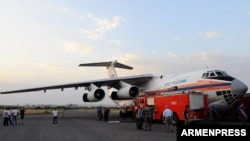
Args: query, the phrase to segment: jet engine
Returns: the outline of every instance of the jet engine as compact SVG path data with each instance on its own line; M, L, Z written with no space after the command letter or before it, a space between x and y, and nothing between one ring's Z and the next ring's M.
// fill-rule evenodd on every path
M111 94L111 98L114 100L125 100L132 99L138 96L139 94L139 88L137 86L133 86L123 82L121 82L121 86L123 86L117 91L113 91Z
M94 84L91 84L88 88L87 86L88 93L84 93L83 96L83 101L86 102L97 102L102 100L105 96L105 91L101 88L96 87Z

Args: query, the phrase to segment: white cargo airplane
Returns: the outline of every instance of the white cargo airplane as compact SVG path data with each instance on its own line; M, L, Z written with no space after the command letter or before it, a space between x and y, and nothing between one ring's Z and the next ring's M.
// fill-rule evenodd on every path
M114 91L110 92L110 98L117 104L121 106L129 106L131 100L142 94L154 95L157 94L168 94L180 92L201 92L209 95L209 102L210 106L215 105L219 110L222 109L229 108L242 97L245 95L248 89L247 85L238 79L233 77L229 75L224 71L215 69L209 69L180 74L147 74L131 76L121 77L117 77L117 74L115 68L132 69L132 67L119 63L116 60L111 62L103 62L95 63L81 64L78 66L106 66L108 71L109 78L106 79L92 80L74 83L63 84L48 86L25 89L6 91L1 92L1 94L6 94L27 92L36 91L44 91L52 89L61 89L62 91L66 88L73 88L77 89L84 86L87 92L83 94L83 102L96 102L100 101L107 95L105 91L102 86L106 86L109 88L113 88Z

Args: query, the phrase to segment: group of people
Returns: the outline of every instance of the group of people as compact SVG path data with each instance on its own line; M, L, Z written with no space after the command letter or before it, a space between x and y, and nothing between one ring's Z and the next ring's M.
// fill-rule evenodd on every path
M104 120L105 121L109 121L109 119L110 109L107 107L102 108L100 105L98 108L97 106L97 117L99 121Z
M242 125L247 125L248 116L247 115L246 109L243 102L241 102L238 107L237 110L238 114L236 115L238 115L238 119L240 120ZM214 107L216 106L212 106L211 109L211 118L212 124L218 124L218 121L220 117L219 113L218 113L216 108Z
M20 109L20 111L15 107L14 106L12 110L10 107L6 107L3 111L3 126L15 125L14 126L21 124L25 124L23 122L25 113L25 109L23 108ZM20 115L20 119L19 117ZM19 123L18 121L19 119Z
M136 110L136 126L138 130L142 130L149 131L147 130L151 131L152 129L153 112L153 108L148 105L147 104L144 108L142 107L138 107ZM165 123L167 128L166 132L172 132L174 131L173 128L172 120L173 116L173 111L166 105L164 110L163 113L163 119ZM189 106L188 104L185 108L184 112L183 110L185 121L185 125L188 125L189 123Z
M25 124L24 123L25 110L26 109L22 108L19 110L15 107L14 106L12 110L10 107L6 107L3 111L3 126L8 126L13 125L13 126ZM55 126L57 126L58 112L56 108L52 111L53 118L53 122L52 125Z
M163 113L163 116L165 120L165 122L167 126L167 132L172 131L173 131L173 129L171 121L173 114L172 110L167 106L164 108L166 108ZM247 123L248 118L247 114L246 109L243 102L238 106L238 119L241 121L242 125L246 125ZM211 121L213 125L219 124L218 123L218 119L219 121L220 116L217 110L214 105L212 105L210 110L211 116ZM189 125L190 123L190 112L189 105L186 105L184 111L183 110L184 121L184 125Z
M136 111L136 128L139 130L143 130L147 131L147 130L151 131L152 130L153 110L149 105L147 105L143 108L144 107L138 107ZM25 113L25 109L21 107L20 112L16 107L10 108L8 107L3 110L3 125L6 126L13 125L24 124L23 121ZM163 119L165 123L167 128L166 132L174 132L173 127L172 120L173 116L173 112L166 104L165 109L163 112ZM243 123L241 124L246 126L248 118L244 104L245 103L241 103L238 107L238 116L239 120ZM100 121L103 119L105 121L109 121L109 117L110 109L107 107L101 108L103 107L98 107L97 110L97 116ZM211 118L212 124L217 124L218 119L219 115L215 107L213 105L211 108ZM189 105L186 105L184 111L183 110L184 121L184 125L188 125L190 124ZM58 112L56 108L52 111L53 118L53 122L52 125L57 127L58 121L57 123L58 116Z
M138 107L138 109L136 111L136 128L139 130L151 131L152 129L152 119L153 109L148 105L147 104L144 108L142 107Z

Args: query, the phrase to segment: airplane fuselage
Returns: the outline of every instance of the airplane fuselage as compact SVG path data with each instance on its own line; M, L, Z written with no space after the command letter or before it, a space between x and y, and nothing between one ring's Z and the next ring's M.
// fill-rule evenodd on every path
M182 74L158 75L153 75L155 76L141 87L144 89L141 89L140 94L152 95L156 95L160 94L163 95L176 93L195 92L200 92L204 94L208 94L209 104L210 106L215 105L218 109L218 110L222 109L229 108L236 102L245 94L247 90L247 86L242 82L237 79L230 76L223 71L217 70L203 70ZM122 106L126 105L132 105L131 101L127 100L127 104L125 101L115 101L118 105Z

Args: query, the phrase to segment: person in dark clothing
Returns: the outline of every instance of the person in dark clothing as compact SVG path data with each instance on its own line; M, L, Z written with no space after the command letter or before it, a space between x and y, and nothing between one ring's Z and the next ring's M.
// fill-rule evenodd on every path
M218 124L218 116L219 118L217 110L213 105L211 108L211 116L212 124Z
M20 113L20 117L19 124L25 124L23 122L25 114L25 109L23 108L21 108Z
M184 113L184 123L185 125L189 125L190 123L189 116L190 118L189 111L189 105L186 105L183 113Z
M103 107L99 107L98 106L97 111L98 120L101 121L103 117L102 108Z
M144 126L144 130L147 131L147 130L151 131L152 129L152 119L153 109L148 105L147 104L143 111L144 119L144 124L143 122Z
M109 117L110 109L106 107L105 106L104 113L104 121L109 121Z
M247 118L248 118L246 113L246 109L245 108L244 103L241 103L238 108L238 113L240 121L241 119L242 125L246 125L247 123Z
M138 107L136 117L136 125L138 130L142 130L143 128L143 111L142 107Z

